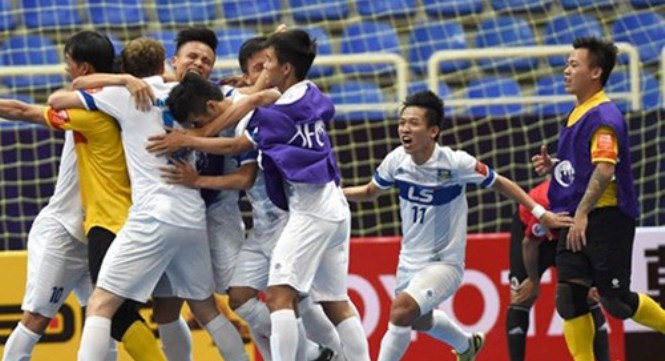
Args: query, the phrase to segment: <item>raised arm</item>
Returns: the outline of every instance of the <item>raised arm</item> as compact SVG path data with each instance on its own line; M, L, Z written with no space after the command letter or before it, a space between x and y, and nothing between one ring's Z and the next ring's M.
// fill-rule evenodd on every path
M355 202L360 202L371 201L377 198L381 193L382 189L377 186L372 180L365 185L346 187L343 190L345 196L348 199Z
M267 89L247 96L236 103L230 104L225 111L211 122L196 131L197 134L210 137L216 135L222 130L227 128L241 119L250 112L257 108L257 107L264 106L274 103L282 93L274 89Z
M0 99L0 117L7 120L18 121L24 121L36 124L48 125L44 117L45 106L29 104L18 100L8 99Z

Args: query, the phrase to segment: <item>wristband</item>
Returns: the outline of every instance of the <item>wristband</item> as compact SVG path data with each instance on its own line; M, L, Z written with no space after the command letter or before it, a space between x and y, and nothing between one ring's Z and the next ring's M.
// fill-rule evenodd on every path
M532 208L531 213L533 216L540 220L544 215L547 211L546 210L542 205L538 204L536 206Z

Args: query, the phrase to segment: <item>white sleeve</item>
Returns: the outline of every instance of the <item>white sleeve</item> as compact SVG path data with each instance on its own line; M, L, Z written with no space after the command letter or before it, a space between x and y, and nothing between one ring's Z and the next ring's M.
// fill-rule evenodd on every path
M373 177L373 183L377 185L380 189L388 189L394 186L395 181L394 176L398 163L398 158L396 152L398 150L393 150L387 155L376 170Z
M85 106L89 110L95 111L99 110L121 121L127 118L129 109L134 104L129 91L125 87L111 86L100 89L88 90L79 90L78 94Z
M464 151L454 151L454 159L461 183L471 183L478 184L485 188L491 187L494 183L496 176L495 171L485 164Z

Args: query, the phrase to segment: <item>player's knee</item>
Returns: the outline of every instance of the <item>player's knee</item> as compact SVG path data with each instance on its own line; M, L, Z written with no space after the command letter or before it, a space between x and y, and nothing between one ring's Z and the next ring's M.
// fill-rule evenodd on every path
M21 323L29 330L35 333L42 335L45 331L49 324L52 318L47 317L35 312L25 311L21 319Z
M639 298L637 294L632 292L627 291L620 294L601 295L601 303L607 312L614 317L623 320L630 318L635 314L639 303Z
M248 301L257 297L258 292L250 288L246 287L241 288L239 287L231 287L228 291L229 306L230 306L232 310L236 310L241 307Z
M390 322L398 326L411 326L414 321L420 317L420 308L417 302L410 296L403 292L396 297L391 306L390 317Z
M268 307L271 312L282 309L294 309L294 304L297 299L296 295L296 291L292 287L285 285L278 285L276 286L270 286L266 293L266 303Z
M556 307L557 311L564 320L573 319L589 312L589 308L587 298L589 287L580 284L565 282L561 282L557 284Z

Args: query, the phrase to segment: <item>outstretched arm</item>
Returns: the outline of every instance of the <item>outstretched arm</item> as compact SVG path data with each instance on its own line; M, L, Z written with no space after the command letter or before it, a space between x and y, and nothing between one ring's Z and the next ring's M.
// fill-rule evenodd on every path
M81 109L85 109L84 105L76 91L70 90L66 90L62 89L57 91L50 96L47 101L48 105L54 109L66 109L70 108Z
M494 188L504 195L519 203L536 215L542 225L547 228L562 228L572 226L573 220L570 216L561 214L555 214L549 211L544 210L544 208L536 202L521 188L513 181L498 174L494 184Z
M187 132L179 131L173 131L170 133L161 135L153 136L148 139L150 142L146 149L150 152L159 155L165 155L170 154L182 148L187 148L196 150L207 153L222 155L235 155L253 149L253 144L246 135L233 138L223 137L209 138L196 136Z
M125 86L130 92L135 101L137 109L144 111L149 110L153 103L155 98L151 88L144 80L129 74L115 74L97 73L78 77L72 81L72 87L75 89L83 89L100 88L106 86Z
M358 186L346 187L343 190L344 194L346 198L352 201L358 202L371 201L377 198L381 193L382 189L377 186L372 180L366 184Z
M250 112L258 107L268 105L273 103L278 99L281 94L279 91L272 89L267 89L250 95L231 105L219 116L212 121L195 132L196 133L202 136L213 136L222 130L237 122Z
M258 166L255 162L242 165L240 168L230 173L219 176L205 176L199 175L193 167L189 163L182 161L175 161L173 166L160 168L162 177L166 179L168 184L178 184L193 188L199 188L219 190L246 190L252 187L257 173Z
M7 120L18 121L26 121L32 123L44 125L48 125L44 117L45 106L29 104L18 100L6 99L0 99L0 117Z

